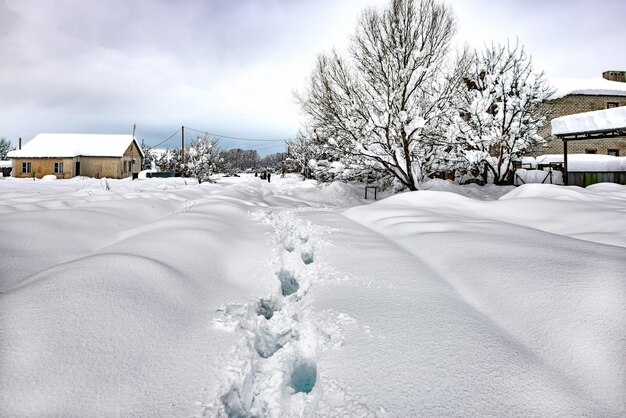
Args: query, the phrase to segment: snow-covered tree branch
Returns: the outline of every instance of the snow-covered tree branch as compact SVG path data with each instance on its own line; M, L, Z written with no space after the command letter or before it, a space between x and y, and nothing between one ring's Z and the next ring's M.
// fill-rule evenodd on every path
M464 153L468 167L476 175L480 175L484 182L493 181L497 183L505 183L512 172L512 162L520 159L523 152L531 147L544 142L538 133L547 116L548 108L540 106L552 93L542 72L534 72L530 58L520 45L492 45L479 52L471 52L459 64L462 68L464 87L457 96L456 105L458 111L452 128L463 143Z
M385 11L368 10L363 14L351 43L349 57L343 58L335 51L318 57L307 91L299 97L300 104L308 119L309 127L330 151L340 156L344 163L366 165L393 176L400 185L414 191L427 172L428 152L442 135L440 121L444 113L450 110L452 89L445 72L445 62L451 39L455 31L455 23L451 10L446 6L434 0L393 0Z
M11 142L7 140L4 138L0 138L0 160L5 160L7 157L7 153L10 151L14 150L14 147L11 146Z

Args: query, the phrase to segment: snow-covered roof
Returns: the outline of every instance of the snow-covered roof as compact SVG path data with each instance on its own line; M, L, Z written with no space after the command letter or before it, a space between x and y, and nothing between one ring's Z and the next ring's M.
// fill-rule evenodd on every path
M558 135L573 134L585 132L595 132L622 129L626 130L626 106L595 111L569 115L556 118L551 121L552 135Z
M563 78L558 77L549 79L550 85L557 90L551 97L551 99L557 99L571 94L592 95L626 96L626 83L607 80L601 77L589 78Z
M0 160L0 168L11 168L12 166L12 161L10 160Z
M626 171L626 157L618 157L609 155L595 154L568 154L568 171L589 171L608 172L615 171L619 172ZM563 154L547 154L536 157L536 159L529 157L524 158L524 163L529 164L534 168L537 164L564 163L564 158Z
M34 158L57 157L95 156L108 157L122 157L124 153L134 140L133 135L123 134L119 135L99 134L57 134L43 133L38 135L23 146L21 150L13 150L6 155L11 158ZM137 147L143 158L139 145Z

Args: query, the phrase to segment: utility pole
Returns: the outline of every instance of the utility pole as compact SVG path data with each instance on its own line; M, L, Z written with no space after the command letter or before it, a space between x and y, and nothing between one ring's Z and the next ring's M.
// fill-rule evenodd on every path
M135 123L133 126L133 131L132 136L133 140L130 147L131 151L131 159L130 168L131 176L131 180L134 180L134 159L133 147L136 143L135 139L136 125Z
M181 129L181 155L180 166L181 164L180 172L180 176L182 177L184 172L183 168L184 160L184 153L185 153L184 149L185 145L184 132L184 126L182 126Z
M185 141L184 126L182 126L181 129L181 161L184 161L184 153Z

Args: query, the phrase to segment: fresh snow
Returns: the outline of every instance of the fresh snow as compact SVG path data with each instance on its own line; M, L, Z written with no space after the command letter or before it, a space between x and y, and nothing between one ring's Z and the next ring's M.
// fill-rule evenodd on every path
M559 171L555 170L547 171L549 170L543 170L515 169L514 185L518 186L523 184L532 183L555 184L563 185L563 173Z
M568 171L573 172L593 171L604 172L613 172L626 171L626 157L618 157L609 155L595 154L568 154ZM523 164L536 168L538 164L563 163L564 159L563 154L546 154L535 158L531 157L524 157Z
M601 77L585 78L576 78L554 77L549 79L549 84L555 89L555 93L549 98L554 99L563 97L570 94L593 95L626 96L626 83L608 80Z
M619 129L626 131L626 107L617 107L615 108L593 111L564 116L556 118L551 120L552 135L560 135L614 130Z
M423 190L391 196L374 203L363 199L363 186L335 183L326 186L292 177L273 176L271 183L246 175L200 185L184 179L105 180L79 178L50 182L8 178L0 181L0 416L624 416L626 412L626 223L621 221L626 210L626 186L599 184L586 188L539 185L500 187L460 186L436 179L421 186Z
M121 157L134 140L133 135L83 134L58 134L42 133L26 143L21 150L16 150L8 152L8 157L15 158L40 158L51 157L60 158L65 157L88 156Z

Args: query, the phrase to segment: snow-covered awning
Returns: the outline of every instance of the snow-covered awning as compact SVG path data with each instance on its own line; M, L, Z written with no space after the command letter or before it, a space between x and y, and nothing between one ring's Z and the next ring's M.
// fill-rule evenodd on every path
M595 139L607 138L619 136L626 136L626 107L618 107L614 108L582 113L555 118L551 122L552 134L562 139L572 140Z
M43 133L38 135L23 146L21 150L10 151L7 155L10 158L43 158L47 157L64 158L80 156L115 157L121 157L134 141L143 159L143 154L133 135L84 134L55 134Z
M602 139L620 137L626 136L626 107L618 107L614 108L576 114L556 118L551 121L552 134L563 140L563 155L564 183L568 186L568 156L567 147L568 141L575 140Z

